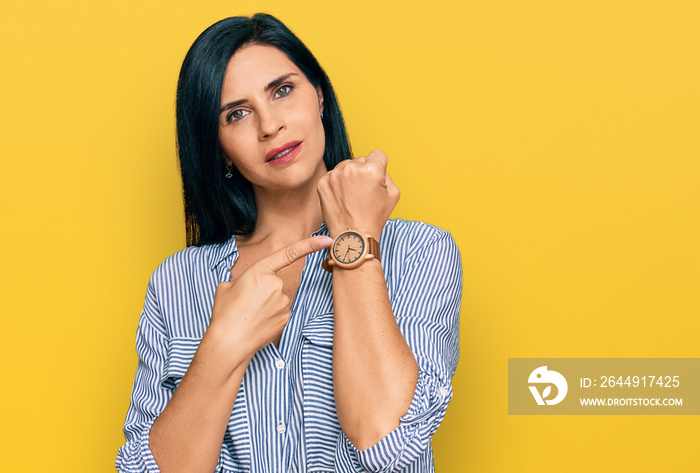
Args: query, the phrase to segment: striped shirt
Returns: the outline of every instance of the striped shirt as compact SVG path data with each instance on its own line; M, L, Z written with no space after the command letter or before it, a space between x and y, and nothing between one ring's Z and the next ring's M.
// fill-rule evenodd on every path
M461 299L461 259L456 245L449 233L428 224L397 219L388 221L382 233L380 243L383 267L392 309L399 327L419 366L419 376L415 393L407 413L401 418L399 426L376 444L365 450L356 449L340 428L335 409L332 373L333 320L332 275L320 268L327 251L320 251L307 256L288 324L283 331L279 347L270 344L255 354L245 372L224 437L216 472L232 473L333 472L434 472L431 438L441 422L452 395L451 381L458 361L459 312ZM151 277L137 333L136 347L139 361L124 429L126 443L118 451L116 466L120 472L157 472L158 468L149 447L149 433L152 423L167 404L185 373L209 324L216 285L231 278L230 270L238 256L235 237L224 243L189 247L166 259ZM314 235L328 235L327 228L323 225Z

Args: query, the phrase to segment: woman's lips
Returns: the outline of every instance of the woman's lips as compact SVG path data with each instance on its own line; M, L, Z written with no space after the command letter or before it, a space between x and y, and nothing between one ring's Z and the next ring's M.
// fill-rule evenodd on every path
M294 142L290 142L284 145L274 149L267 153L266 158L266 163L272 165L280 165L291 161L298 154L301 149L302 141L296 141Z

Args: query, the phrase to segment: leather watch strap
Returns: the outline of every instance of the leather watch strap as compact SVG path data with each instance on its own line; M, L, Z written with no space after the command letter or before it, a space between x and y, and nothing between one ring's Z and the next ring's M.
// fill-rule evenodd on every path
M368 252L373 255L376 260L381 261L380 256L380 248L379 243L377 240L370 236L366 236L369 246Z

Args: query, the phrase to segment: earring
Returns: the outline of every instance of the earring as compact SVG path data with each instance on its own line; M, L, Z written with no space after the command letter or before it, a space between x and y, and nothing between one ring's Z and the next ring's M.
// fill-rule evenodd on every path
M320 115L320 118L323 119L323 110Z
M227 179L231 179L233 177L232 170L232 165L228 164L226 166L227 172L225 175L225 176Z

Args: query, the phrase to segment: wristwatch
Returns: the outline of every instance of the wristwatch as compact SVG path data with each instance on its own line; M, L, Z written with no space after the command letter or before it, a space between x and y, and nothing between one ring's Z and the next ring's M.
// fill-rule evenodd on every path
M327 272L332 272L334 267L345 269L353 269L359 267L366 261L375 258L380 261L379 242L370 235L365 235L353 230L349 229L337 236L329 249L329 256L323 261L322 266Z

